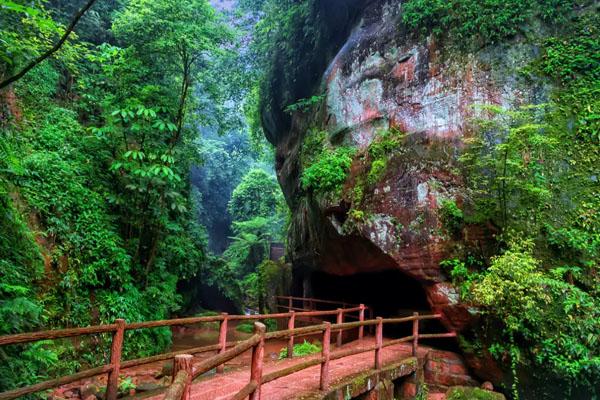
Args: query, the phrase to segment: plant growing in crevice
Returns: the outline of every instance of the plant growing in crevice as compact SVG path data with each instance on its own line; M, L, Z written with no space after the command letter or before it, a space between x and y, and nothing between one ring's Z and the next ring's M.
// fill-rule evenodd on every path
M459 235L463 226L464 222L464 218L463 211L459 208L454 200L443 199L441 203L440 212L442 220L444 226L451 234L455 236Z
M339 147L332 150L327 149L322 154L318 156L316 161L303 171L301 178L302 187L306 190L311 190L317 194L326 195L328 194L336 196L340 194L342 187L348 176L353 159L356 150L348 147Z

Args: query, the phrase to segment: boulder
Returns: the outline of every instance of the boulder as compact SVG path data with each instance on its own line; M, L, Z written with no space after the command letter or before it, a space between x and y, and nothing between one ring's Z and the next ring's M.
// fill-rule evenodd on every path
M96 383L90 382L92 383L87 383L80 387L79 392L80 390L80 395L82 399L88 400L89 397L92 396L96 397L99 392L100 394L100 389L98 385Z
M136 387L136 391L139 392L145 392L157 390L163 388L163 386L157 383L151 382L142 382L144 383L139 383Z

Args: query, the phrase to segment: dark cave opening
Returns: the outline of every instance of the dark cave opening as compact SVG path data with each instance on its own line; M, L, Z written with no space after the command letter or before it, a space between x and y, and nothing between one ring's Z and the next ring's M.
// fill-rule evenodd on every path
M310 276L310 287L314 298L344 302L355 304L364 304L373 310L373 317L381 317L385 318L409 316L416 312L423 314L431 314L432 310L428 302L426 294L421 283L398 270L386 270L381 272L362 273L344 276L333 275L321 272L313 272ZM384 336L395 338L412 335L412 324L408 322L403 324L388 325L384 326ZM458 348L455 339L431 339L421 341L424 344L447 350L456 351ZM420 321L420 333L440 333L449 331L437 320Z

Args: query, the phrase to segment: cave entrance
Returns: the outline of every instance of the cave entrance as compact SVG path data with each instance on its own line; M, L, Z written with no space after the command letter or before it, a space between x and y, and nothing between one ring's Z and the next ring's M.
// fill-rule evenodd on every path
M346 276L333 275L321 272L314 272L311 276L311 286L313 297L321 299L332 300L355 304L362 303L372 308L375 316L390 317L409 316L414 312L427 313L431 312L425 292L419 282L397 270L387 270L380 272L355 274Z
M410 316L415 312L429 315L432 311L421 283L398 270L386 270L381 272L363 273L344 276L333 275L321 272L313 272L310 277L310 288L314 298L337 301L355 304L364 304L373 309L373 316L386 318ZM400 337L412 335L412 324L408 323L385 326L384 333L386 337ZM437 319L430 321L421 321L420 330L427 333L448 332ZM423 341L424 343L440 348L451 350L456 349L451 340L443 339Z

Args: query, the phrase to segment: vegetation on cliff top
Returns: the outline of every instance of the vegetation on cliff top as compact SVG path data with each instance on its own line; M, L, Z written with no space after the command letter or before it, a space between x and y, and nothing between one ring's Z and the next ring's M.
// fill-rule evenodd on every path
M518 396L518 368L531 368L538 377L557 376L581 386L593 386L600 378L600 341L596 338L600 328L600 299L598 273L600 262L600 203L597 167L600 163L600 150L598 139L600 110L597 102L600 86L598 50L598 16L591 12L580 15L571 27L559 36L544 39L543 53L525 72L533 77L551 79L556 87L551 103L510 110L486 106L487 117L474 122L478 132L461 158L468 181L467 203L464 212L464 221L471 223L492 222L500 231L498 238L500 254L490 259L467 256L446 263L454 280L462 289L462 296L481 307L489 322L475 336L481 350L486 347L499 359L510 359L515 376L513 391ZM495 326L502 326L500 335Z

